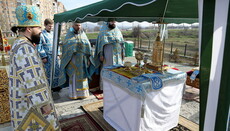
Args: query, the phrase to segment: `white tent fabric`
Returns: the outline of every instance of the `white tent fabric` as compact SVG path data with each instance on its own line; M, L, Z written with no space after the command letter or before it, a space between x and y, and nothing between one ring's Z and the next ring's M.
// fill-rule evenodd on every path
M213 44L212 56L211 69L209 87L207 106L205 117L204 130L206 131L210 131L214 130L216 117L217 107L219 94L220 86L221 75L221 71L218 71L222 65L223 61L223 57L226 31L228 14L228 8L229 4L225 4L229 2L228 0L224 0L221 2L216 2L215 17L214 25Z
M225 48L229 42L225 40L230 36L228 34L229 30L228 26L229 20L229 0L215 0L211 1L205 0L199 0L199 22L202 23L202 28L200 25L200 33L199 37L200 49L204 49L202 50L205 51L205 54L210 53L211 57L211 61L210 66L211 64L209 80L202 80L205 81L209 81L209 83L205 83L208 85L207 101L207 105L201 105L202 109L206 108L205 112L200 112L205 114L204 127L200 129L205 131L224 130L222 129L228 130L228 122L229 123L228 119L221 119L221 121L218 121L219 117L226 118L229 113L226 114L224 111L227 106L229 112L229 103L230 100L225 97L229 95L229 92L224 92L220 93L221 90L228 90L226 84L230 81L225 81L227 76L222 74L226 72L224 69L224 63L229 60L228 56L223 56L226 52ZM205 16L204 13L212 13L213 10L214 21L209 22L212 19L206 18L211 16ZM205 40L210 39L207 43L203 43L202 39L207 36L208 32L213 35ZM212 29L212 25L209 23L213 23L213 32L206 31L208 27ZM214 4L214 9L207 6L208 4ZM204 52L201 52L201 57L205 60ZM210 51L208 45L210 41L212 47ZM207 72L208 68L202 68L205 69L202 73ZM204 23L204 18L208 23ZM227 123L226 125L222 124L223 123ZM205 95L202 92L201 95ZM220 86L224 84L225 86ZM224 106L226 103L228 105ZM210 8L209 10L207 11L208 8ZM209 24L209 27L206 25ZM204 61L200 61L204 63ZM203 88L205 87L201 87L201 89ZM226 101L222 100L226 99ZM201 120L202 122L202 117Z

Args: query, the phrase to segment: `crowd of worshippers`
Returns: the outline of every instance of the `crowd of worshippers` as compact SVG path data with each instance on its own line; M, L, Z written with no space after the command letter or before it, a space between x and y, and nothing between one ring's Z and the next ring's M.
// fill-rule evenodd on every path
M122 64L123 58L122 47L123 37L116 25L115 19L108 19L102 26L98 35L94 54L92 52L91 45L79 21L72 22L72 27L69 28L63 42L62 46L58 50L58 55L55 61L52 54L54 42L53 41L53 32L52 30L54 22L48 18L44 20L44 30L42 30L42 26L41 15L38 7L29 5L23 5L16 8L16 17L18 21L18 25L12 27L11 29L17 36L12 46L10 53L9 78L9 84L11 116L11 124L14 130L25 130L29 129L36 130L60 130L60 127L55 109L52 96L52 92L57 92L65 87L69 87L69 99L81 99L89 96L89 80L91 80L91 76L95 73L99 74L104 66L108 66L118 64ZM55 66L53 78L51 81L51 68L52 64ZM53 59L55 63L52 63ZM31 124L25 124L29 122Z

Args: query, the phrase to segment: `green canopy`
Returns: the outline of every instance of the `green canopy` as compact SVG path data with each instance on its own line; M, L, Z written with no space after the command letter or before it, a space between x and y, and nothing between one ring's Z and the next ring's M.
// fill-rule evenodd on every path
M170 23L191 23L198 22L198 0L105 0L99 2L75 9L58 14L54 14L54 21L59 23L72 21L79 20L82 22L90 21L91 22L106 21L110 17L117 18L117 21L127 21L131 22L136 21L145 21L152 22L154 21L159 22L163 18L163 22Z

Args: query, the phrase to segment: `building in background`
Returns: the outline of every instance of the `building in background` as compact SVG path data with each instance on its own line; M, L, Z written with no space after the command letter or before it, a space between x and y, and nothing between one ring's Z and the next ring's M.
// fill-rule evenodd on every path
M27 4L31 5L31 0L0 0L0 27L2 30L4 36L9 36L11 33L10 29L13 25L17 24L16 16L15 11L16 7L20 5L27 5Z
M3 33L3 35L8 37L12 36L12 32L10 30L11 27L15 25L17 25L17 23L15 11L16 7L22 5L35 5L39 7L42 15L42 20L43 22L46 18L50 18L52 19L54 18L54 14L63 12L66 10L64 6L61 2L59 2L56 0L0 0L0 27Z

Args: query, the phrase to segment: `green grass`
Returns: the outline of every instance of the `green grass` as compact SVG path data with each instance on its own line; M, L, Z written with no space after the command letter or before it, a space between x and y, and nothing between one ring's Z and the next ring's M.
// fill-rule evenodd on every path
M165 40L165 50L166 52L170 52L171 50L171 43L173 43L173 51L177 48L179 49L179 53L183 55L184 54L185 46L187 43L187 48L186 55L191 56L193 56L197 51L198 53L198 29L187 30L179 29L169 29L168 32L168 39ZM155 30L143 30L141 31L148 34L151 36L150 39L150 49L152 49L153 44L155 40L157 32L159 31ZM123 31L122 33L124 36L125 40L131 40L135 42L135 39L137 39L137 38L133 38L131 34L133 32L131 31ZM149 43L149 39L145 37L141 38L142 42L142 46L148 47ZM138 43L134 44L137 45L137 44Z
M86 34L88 38L89 39L97 39L98 33L88 33Z
M90 39L97 39L98 33L86 33L86 34L89 40ZM64 40L65 36L63 34L61 37L61 40Z

